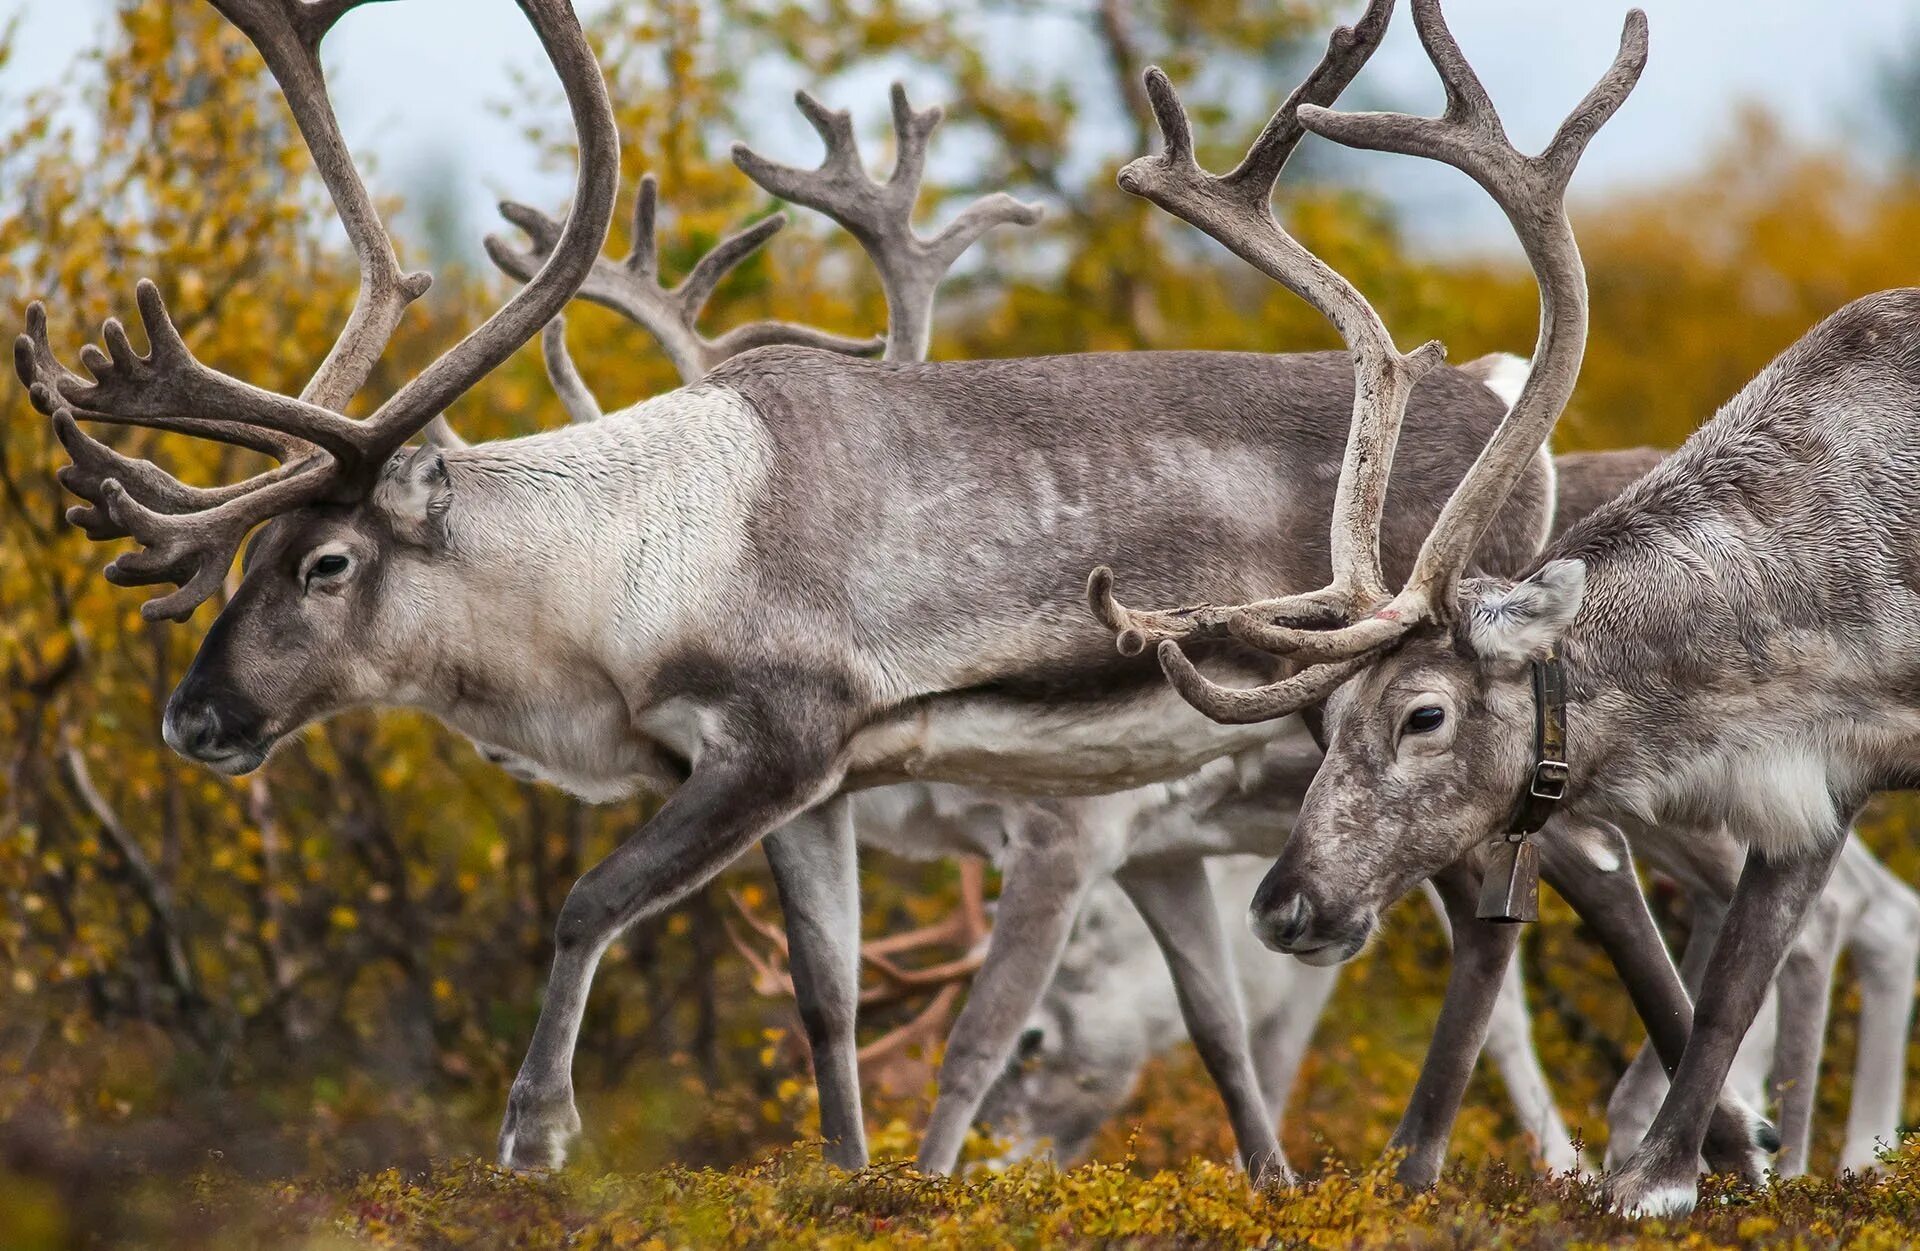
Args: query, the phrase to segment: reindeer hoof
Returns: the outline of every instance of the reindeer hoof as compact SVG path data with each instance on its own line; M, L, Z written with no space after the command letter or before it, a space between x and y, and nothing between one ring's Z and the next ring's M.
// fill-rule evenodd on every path
M1633 1218L1683 1215L1693 1210L1698 1200L1698 1159L1695 1153L1661 1149L1656 1145L1651 1151L1644 1143L1623 1168L1608 1179L1605 1189L1608 1205L1612 1210Z
M557 1170L565 1165L569 1145L580 1133L581 1123L569 1088L554 1094L544 1095L515 1083L500 1133L498 1150L501 1166L520 1171Z
M1771 1166L1771 1156L1781 1148L1781 1138L1778 1127L1743 1102L1723 1099L1711 1122L1702 1153L1711 1172L1734 1175L1749 1184L1762 1184Z
M1608 1206L1614 1211L1631 1218L1638 1219L1686 1215L1694 1209L1698 1199L1696 1178L1690 1174L1683 1180L1670 1179L1659 1182L1640 1180L1629 1169L1607 1185Z

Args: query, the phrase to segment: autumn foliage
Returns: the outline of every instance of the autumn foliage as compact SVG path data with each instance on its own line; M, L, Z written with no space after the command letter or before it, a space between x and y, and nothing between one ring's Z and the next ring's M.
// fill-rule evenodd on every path
M1190 1055L1157 1063L1133 1109L1100 1140L1097 1169L939 1183L891 1167L848 1179L787 1145L810 1131L808 1086L789 1046L790 1007L759 993L725 937L726 888L771 909L759 859L621 939L600 971L575 1078L588 1127L582 1163L564 1179L519 1179L481 1166L538 1005L554 914L573 879L641 821L642 805L590 808L487 767L464 742L412 714L350 715L299 736L256 778L232 782L185 765L159 741L159 710L216 607L183 628L151 624L98 571L111 555L63 524L53 433L9 378L0 399L0 1230L22 1247L139 1230L186 1245L639 1245L704 1243L1040 1245L1058 1237L1231 1245L1549 1245L1629 1236L1575 1182L1536 1183L1494 1085L1478 1085L1455 1140L1462 1166L1436 1197L1405 1197L1371 1169L1410 1086L1441 987L1442 944L1417 912L1395 914L1386 943L1349 973L1320 1034L1284 1137L1295 1161L1328 1161L1303 1195L1253 1194L1232 1170L1225 1120ZM1004 187L1051 203L1043 228L996 233L946 291L935 357L1196 346L1266 351L1338 345L1310 309L1113 186L1112 169L1148 143L1137 70L1156 58L1182 81L1216 165L1263 120L1238 83L1269 80L1322 18L1317 3L1097 5L1072 20L1098 61L1070 78L1014 71L982 52L998 22L1065 20L983 3L920 11L883 0L667 0L602 20L595 32L621 113L628 192L644 170L661 177L670 277L737 222L772 208L725 159L728 138L765 133L744 107L750 70L804 71L874 131L883 109L845 85L878 61L904 66L950 107L942 142L978 158L939 191ZM58 342L83 342L152 275L199 358L266 388L296 390L346 318L356 273L298 137L253 51L205 5L120 0L94 53L45 93L13 93L0 43L0 309L46 299ZM1855 295L1916 279L1920 184L1870 175L1838 153L1803 150L1755 111L1684 179L1583 204L1576 220L1592 278L1594 334L1561 448L1675 444L1805 327ZM1283 206L1298 233L1367 292L1403 344L1441 337L1456 360L1533 341L1534 293L1517 259L1412 255L1382 206L1347 188L1323 152ZM1562 909L1528 938L1541 1041L1564 1108L1597 1153L1609 1084L1640 1041L1602 960ZM711 305L709 327L771 314L867 334L884 316L878 288L849 244L804 221L740 268ZM1702 1246L1785 1239L1898 1246L1920 1185L1901 1162L1884 1186L1799 1184L1694 1218ZM505 289L495 274L444 268L405 321L369 390L382 396L478 320ZM668 389L673 372L628 323L589 308L570 315L574 355L609 408ZM507 437L564 421L532 353L522 353L449 414L468 438ZM866 874L871 934L931 922L952 905L955 869L874 862ZM554 161L570 161L553 88L502 82L500 97ZM231 475L245 452L137 436L122 443L198 482ZM908 1157L927 1100L914 1094L869 1109L881 1156ZM1898 873L1920 881L1905 803L1886 801L1867 833ZM1822 1126L1838 1133L1852 1025L1844 993L1834 1027Z

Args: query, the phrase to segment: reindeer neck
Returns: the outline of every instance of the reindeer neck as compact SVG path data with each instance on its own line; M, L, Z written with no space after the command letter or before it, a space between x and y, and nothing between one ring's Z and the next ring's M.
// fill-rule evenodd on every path
M747 551L743 521L764 473L757 426L743 405L724 391L681 390L593 423L449 452L445 555L423 576L442 621L432 624L442 693L455 690L457 703L529 708L579 696L583 682L602 700L641 689L663 653L736 600Z

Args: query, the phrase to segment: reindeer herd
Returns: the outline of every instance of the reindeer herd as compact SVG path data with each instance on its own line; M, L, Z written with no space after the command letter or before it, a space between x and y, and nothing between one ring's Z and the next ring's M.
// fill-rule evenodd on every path
M791 986L810 1049L829 1159L867 1163L854 1023L861 996L857 848L992 859L1004 883L964 1006L951 1026L919 1167L947 1172L982 1115L1020 1150L1072 1156L1124 1099L1148 1055L1189 1036L1219 1090L1248 1171L1290 1183L1274 1125L1339 965L1365 948L1386 905L1424 884L1455 943L1444 1007L1395 1143L1408 1185L1431 1185L1483 1043L1548 1167L1580 1167L1533 1053L1514 945L1541 875L1573 906L1610 956L1651 1038L1613 1099L1609 1193L1623 1211L1685 1210L1700 1171L1803 1171L1834 962L1849 947L1863 972L1863 1035L1844 1165L1864 1167L1897 1136L1920 904L1849 832L1872 792L1906 785L1920 755L1920 290L1890 290L1844 307L1794 345L1675 453L1550 457L1546 443L1580 372L1587 287L1564 196L1585 145L1625 101L1646 62L1646 19L1630 12L1615 60L1538 156L1517 152L1432 0L1411 0L1413 22L1447 93L1440 118L1331 109L1383 38L1393 0L1370 0L1226 175L1199 168L1186 113L1158 70L1146 82L1165 147L1121 170L1120 185L1203 231L1329 317L1348 353L1155 352L927 363L936 286L976 239L1039 211L996 193L929 238L911 224L938 114L892 92L896 161L885 182L867 175L848 115L798 97L826 157L800 170L735 146L741 172L779 199L821 211L858 239L881 277L890 321L883 341L765 322L707 338L696 321L722 276L782 227L776 216L724 240L671 289L658 273L653 179L638 188L631 255L601 258L619 188L618 138L599 68L567 0L518 0L565 89L581 152L568 216L504 207L528 243L488 242L495 263L525 284L480 326L361 419L345 414L427 275L406 272L340 137L319 65L321 40L360 0L210 0L259 49L290 106L360 261L362 292L336 345L298 396L267 393L194 358L150 281L136 291L147 353L114 321L65 368L34 305L15 365L68 452L69 520L96 540L135 540L105 571L114 584L173 586L143 611L181 621L219 591L244 543L244 571L165 708L171 747L223 774L249 773L300 727L353 706L415 706L472 739L489 760L599 801L650 793L656 814L573 887L557 919L549 987L499 1135L504 1164L558 1167L579 1130L571 1062L596 962L624 927L673 905L758 844L778 885ZM1532 354L1448 366L1437 343L1403 353L1366 299L1276 222L1273 187L1303 136L1442 161L1470 174L1505 212L1537 278L1542 318ZM567 358L560 313L577 296L625 313L669 355L685 386L608 412ZM572 423L531 437L467 445L440 415L542 330L550 375ZM169 431L267 453L279 466L240 483L195 487L93 438L80 423ZM1677 968L1647 910L1634 857L1676 882L1695 920ZM1247 910L1259 951L1221 916Z

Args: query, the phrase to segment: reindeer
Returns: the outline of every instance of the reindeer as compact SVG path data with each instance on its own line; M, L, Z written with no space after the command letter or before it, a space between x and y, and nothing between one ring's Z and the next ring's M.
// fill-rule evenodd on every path
M1920 898L1850 832L1837 868L1781 967L1775 986L1737 1054L1728 1086L1755 1107L1771 1099L1777 1104L1781 1147L1772 1171L1786 1177L1808 1172L1813 1115L1835 969L1842 950L1850 952L1859 975L1861 1033L1850 1089L1848 1122L1837 1167L1861 1172L1875 1167L1880 1153L1898 1141L1906 1072L1906 1040L1915 1007L1915 964L1920 961ZM1722 826L1679 830L1631 825L1633 849L1684 893L1693 917L1679 969L1690 994L1698 996L1726 908L1736 888L1745 848ZM1664 454L1646 448L1623 452L1577 453L1556 456L1555 537L1658 465ZM1657 1047L1643 1048L1618 1082L1608 1104L1607 1166L1622 1167L1642 1139L1668 1086ZM1512 404L1523 376L1504 365L1495 391Z
M1609 1183L1613 1203L1631 1213L1687 1211L1696 1202L1698 1157L1758 1178L1765 1157L1716 1137L1726 1073L1780 963L1839 858L1852 813L1871 792L1911 780L1916 713L1910 693L1920 645L1911 542L1920 380L1920 289L1886 291L1843 307L1787 350L1660 467L1552 543L1522 579L1467 578L1464 563L1509 483L1550 432L1572 389L1585 339L1584 275L1564 209L1564 185L1584 136L1624 93L1645 53L1645 18L1631 14L1616 71L1537 158L1517 154L1432 0L1414 0L1415 23L1448 92L1441 119L1301 110L1303 125L1340 143L1438 158L1469 172L1507 210L1542 288L1542 337L1524 390L1427 537L1412 573L1391 596L1381 580L1336 579L1326 590L1208 611L1206 623L1303 666L1286 680L1252 691L1213 684L1163 630L1158 657L1176 688L1215 717L1247 723L1323 701L1330 748L1286 847L1253 901L1254 923L1269 946L1338 961L1362 948L1385 901L1468 857L1493 866L1500 894L1523 893L1534 817L1556 806L1572 820L1660 822L1673 831L1726 829L1748 849L1681 1055L1665 1054L1673 1085L1640 1146ZM1345 473L1350 481L1391 451L1401 408L1387 401L1355 429ZM1333 539L1337 550L1365 549L1375 532L1360 524Z
M692 385L586 424L463 449L406 443L553 319L590 278L617 200L617 138L597 65L562 0L520 0L564 86L581 147L573 206L533 279L474 331L360 420L344 414L425 275L402 272L327 105L318 47L356 0L214 0L263 53L313 154L361 263L362 293L334 348L298 397L263 392L194 358L151 281L136 289L148 353L114 320L80 357L92 380L59 363L37 304L16 347L16 368L73 459L60 480L84 502L68 515L91 538L139 543L107 566L113 583L176 587L142 608L150 619L184 619L217 590L253 531L241 580L168 703L162 733L177 752L228 775L249 773L299 727L349 707L411 705L598 798L648 789L668 797L642 829L574 885L557 921L548 994L504 1116L499 1156L512 1167L558 1166L578 1129L570 1062L594 966L621 929L680 900L750 847L764 844L779 888L832 1161L865 1162L855 1065L858 907L850 795L897 781L941 781L1060 798L1137 789L1269 742L1298 722L1224 728L1190 710L1141 656L1118 656L1070 604L1082 570L1117 551L1148 595L1196 588L1221 602L1315 584L1330 559L1314 540L1329 513L1390 517L1379 556L1402 574L1441 501L1500 422L1501 406L1479 381L1421 354L1422 376L1388 378L1410 415L1393 487L1376 466L1333 499L1343 411L1367 420L1382 376L1329 353L1266 357L1211 353L1147 353L933 364L870 362L792 345L743 353ZM975 204L930 240L907 222L934 117L900 106L903 139L876 243L922 274L992 226L1033 215L1003 194ZM1018 932L1029 950L1057 953L1092 869L1058 813L1033 823L1010 849L1029 904ZM79 423L153 428L264 452L281 465L237 484L192 487L83 433ZM1263 201L1303 131L1295 109L1335 98L1378 43L1390 6L1377 0L1276 119L1241 193ZM1532 453L1478 551L1488 572L1522 569L1546 532L1549 463ZM976 1101L1011 1052L1028 1008L1009 1013L974 996L983 1040L942 1069L953 1107ZM837 201L866 196L843 115L808 110L830 148L817 177ZM1273 657L1230 639L1199 662L1219 681L1266 682L1279 672ZM738 152L735 159L775 190L793 173ZM890 338L915 334L909 290L890 317ZM1192 534L1214 538L1205 572L1191 562ZM951 1144L930 1135L922 1163L941 1168ZM1342 315L1375 317L1352 295Z
M1019 1040L1016 1056L983 1102L984 1120L1009 1143L1002 1162L1044 1154L1069 1165L1082 1158L1092 1137L1130 1099L1147 1060L1186 1040L1178 987L1152 946L1147 925L1116 884L1104 881L1089 892L1054 980ZM1281 1122L1310 1039L1338 980L1338 968L1292 961L1274 962L1246 927L1233 927L1233 964L1249 1020L1251 1047L1270 1121ZM1498 1069L1535 1157L1553 1172L1581 1171L1584 1167L1553 1099L1534 1047L1519 965L1510 964L1492 1015L1485 1049ZM1256 856L1221 856L1208 863L1215 909L1243 911L1270 860ZM1444 931L1448 915L1436 891L1428 896Z

